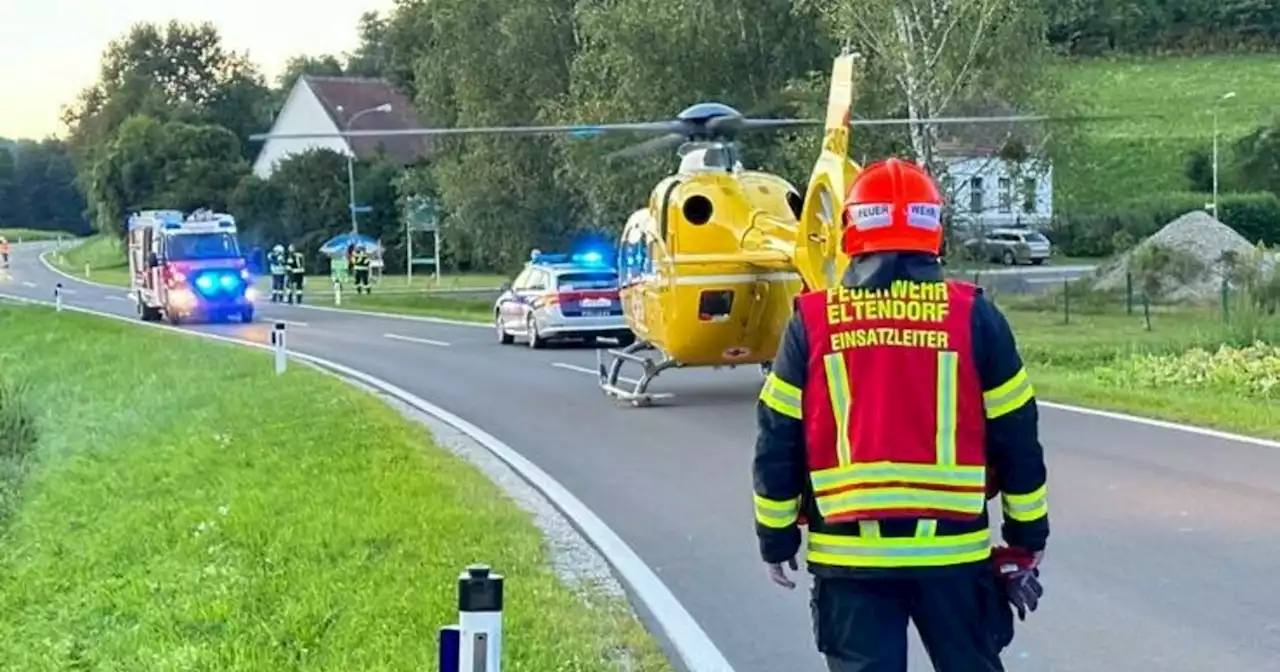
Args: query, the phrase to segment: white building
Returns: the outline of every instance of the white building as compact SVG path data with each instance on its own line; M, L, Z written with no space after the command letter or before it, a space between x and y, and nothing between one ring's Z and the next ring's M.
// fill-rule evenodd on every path
M1005 160L994 154L973 151L940 153L938 159L946 168L941 178L942 188L952 210L953 220L958 226L976 226L985 229L1012 226L1026 226L1039 229L1048 225L1053 216L1053 170L1047 160L1031 159L1019 163Z
M358 117L349 130L393 130L419 128L423 126L408 98L397 91L385 80L360 78L301 76L293 87L271 129L271 133L336 133L346 129L353 117ZM273 139L265 141L254 164L254 172L259 178L268 179L282 159L313 149L324 148L363 160L372 159L384 151L388 158L402 165L411 165L430 155L430 143L422 136L392 136L345 139L340 137L303 139ZM375 111L381 105L390 105L389 112Z

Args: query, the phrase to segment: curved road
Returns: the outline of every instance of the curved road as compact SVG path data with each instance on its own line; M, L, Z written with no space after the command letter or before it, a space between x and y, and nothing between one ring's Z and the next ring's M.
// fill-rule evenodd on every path
M262 318L290 320L290 348L348 365L389 381L479 425L517 449L568 488L633 547L662 578L740 672L817 672L825 668L812 647L806 590L784 591L766 581L756 551L749 492L755 396L761 380L754 370L668 372L654 387L678 393L671 406L642 409L622 407L605 398L595 385L593 350L560 348L541 351L498 345L491 329L266 304ZM1280 671L1280 449L1075 412L1044 409L1041 434L1050 460L1054 526L1045 567L1046 598L1006 653L1008 670L1034 672L1204 672L1210 670ZM0 292L50 300L55 282L66 283L68 304L131 316L135 309L123 290L71 283L45 269L35 256L45 245L16 247L12 273L0 276ZM261 324L190 327L264 342L268 326ZM929 670L927 661L917 654L912 670Z

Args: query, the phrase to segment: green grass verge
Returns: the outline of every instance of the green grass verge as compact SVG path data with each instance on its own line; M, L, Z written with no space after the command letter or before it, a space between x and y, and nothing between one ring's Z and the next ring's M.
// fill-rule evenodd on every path
M376 312L433 317L481 323L491 323L494 318L494 301L439 298L421 294L389 294L377 293L366 295L343 293L341 308ZM322 305L333 307L331 301Z
M129 288L130 282L130 274L123 244L119 239L113 236L96 235L87 239L82 243L64 250L49 252L46 258L57 268L76 277L99 283Z
M27 242L35 242L53 240L60 238L68 240L78 238L75 234L62 231L21 228L0 228L0 237L6 238L10 243Z
M1169 118L1150 118L1092 123L1082 128L1088 141L1055 171L1055 194L1062 203L1106 203L1129 199L1139 194L1187 190L1183 169L1190 150L1212 148L1212 107L1217 98L1231 91L1238 95L1219 104L1219 127L1224 150L1237 138L1270 121L1274 101L1280 93L1280 54L1235 54L1231 55L1106 58L1074 61L1059 66L1069 94L1093 113L1111 115L1165 115Z
M300 669L337 672L433 670L436 627L456 620L456 575L468 562L487 561L508 576L506 664L511 671L606 670L608 661L628 656L635 670L671 670L656 645L619 601L585 588L569 589L551 571L543 539L525 514L477 471L434 445L426 430L373 397L304 366L275 377L267 355L76 314L29 307L0 306L0 373L30 383L27 401L36 412L40 436L18 508L0 539L0 654L4 668L29 672L78 669L250 671Z
M1280 342L1280 320L1272 318L1246 324L1240 320L1229 322L1216 310L1162 309L1153 318L1152 330L1146 330L1139 308L1129 316L1122 304L1103 308L1088 306L1089 314L1072 313L1065 324L1062 310L1029 310L1010 300L1003 308L1015 331L1023 355L1042 399L1117 411L1270 438L1280 439L1280 406L1272 400L1251 397L1230 389L1205 390L1179 386L1146 389L1114 386L1101 380L1095 371L1136 354L1177 354L1198 347L1214 350L1224 344L1244 345L1256 338L1272 342Z

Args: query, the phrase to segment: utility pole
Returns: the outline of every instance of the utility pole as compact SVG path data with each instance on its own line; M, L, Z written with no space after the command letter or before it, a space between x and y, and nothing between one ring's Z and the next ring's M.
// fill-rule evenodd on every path
M1212 200L1211 205L1212 213L1215 219L1221 219L1218 207L1219 203L1219 128L1218 117L1219 103L1235 97L1235 91L1222 95L1214 104L1212 108L1213 132L1212 157Z
M351 222L351 231L354 236L358 233L357 208L355 198L354 157L354 149L351 145L351 138L345 138L348 145L347 160L347 172L349 191L349 207ZM389 113L393 109L390 103L386 103L357 112L348 119L344 125L344 131L350 131L355 121L366 114L375 113ZM341 114L344 110L342 106L337 106L337 111Z

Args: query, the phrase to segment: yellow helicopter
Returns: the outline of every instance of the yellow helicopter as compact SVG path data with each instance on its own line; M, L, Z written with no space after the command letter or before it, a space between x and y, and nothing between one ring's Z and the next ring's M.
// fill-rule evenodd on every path
M845 53L835 58L825 119L749 119L730 106L705 102L686 108L672 121L593 125L412 129L253 135L251 140L414 135L559 134L583 137L615 132L664 134L610 156L619 157L678 147L680 168L653 188L647 204L627 218L617 248L620 295L626 322L638 338L622 349L597 350L600 388L608 395L640 407L673 395L649 393L648 388L657 375L672 368L758 366L767 373L790 315L795 296L804 291L825 289L837 283L849 261L839 252L842 198L860 167L848 158L850 126L1035 121L1047 116L908 119L851 119L857 55ZM743 132L825 125L824 141L803 197L789 181L769 173L743 169L734 142ZM625 363L639 364L644 372L629 390L618 386Z

